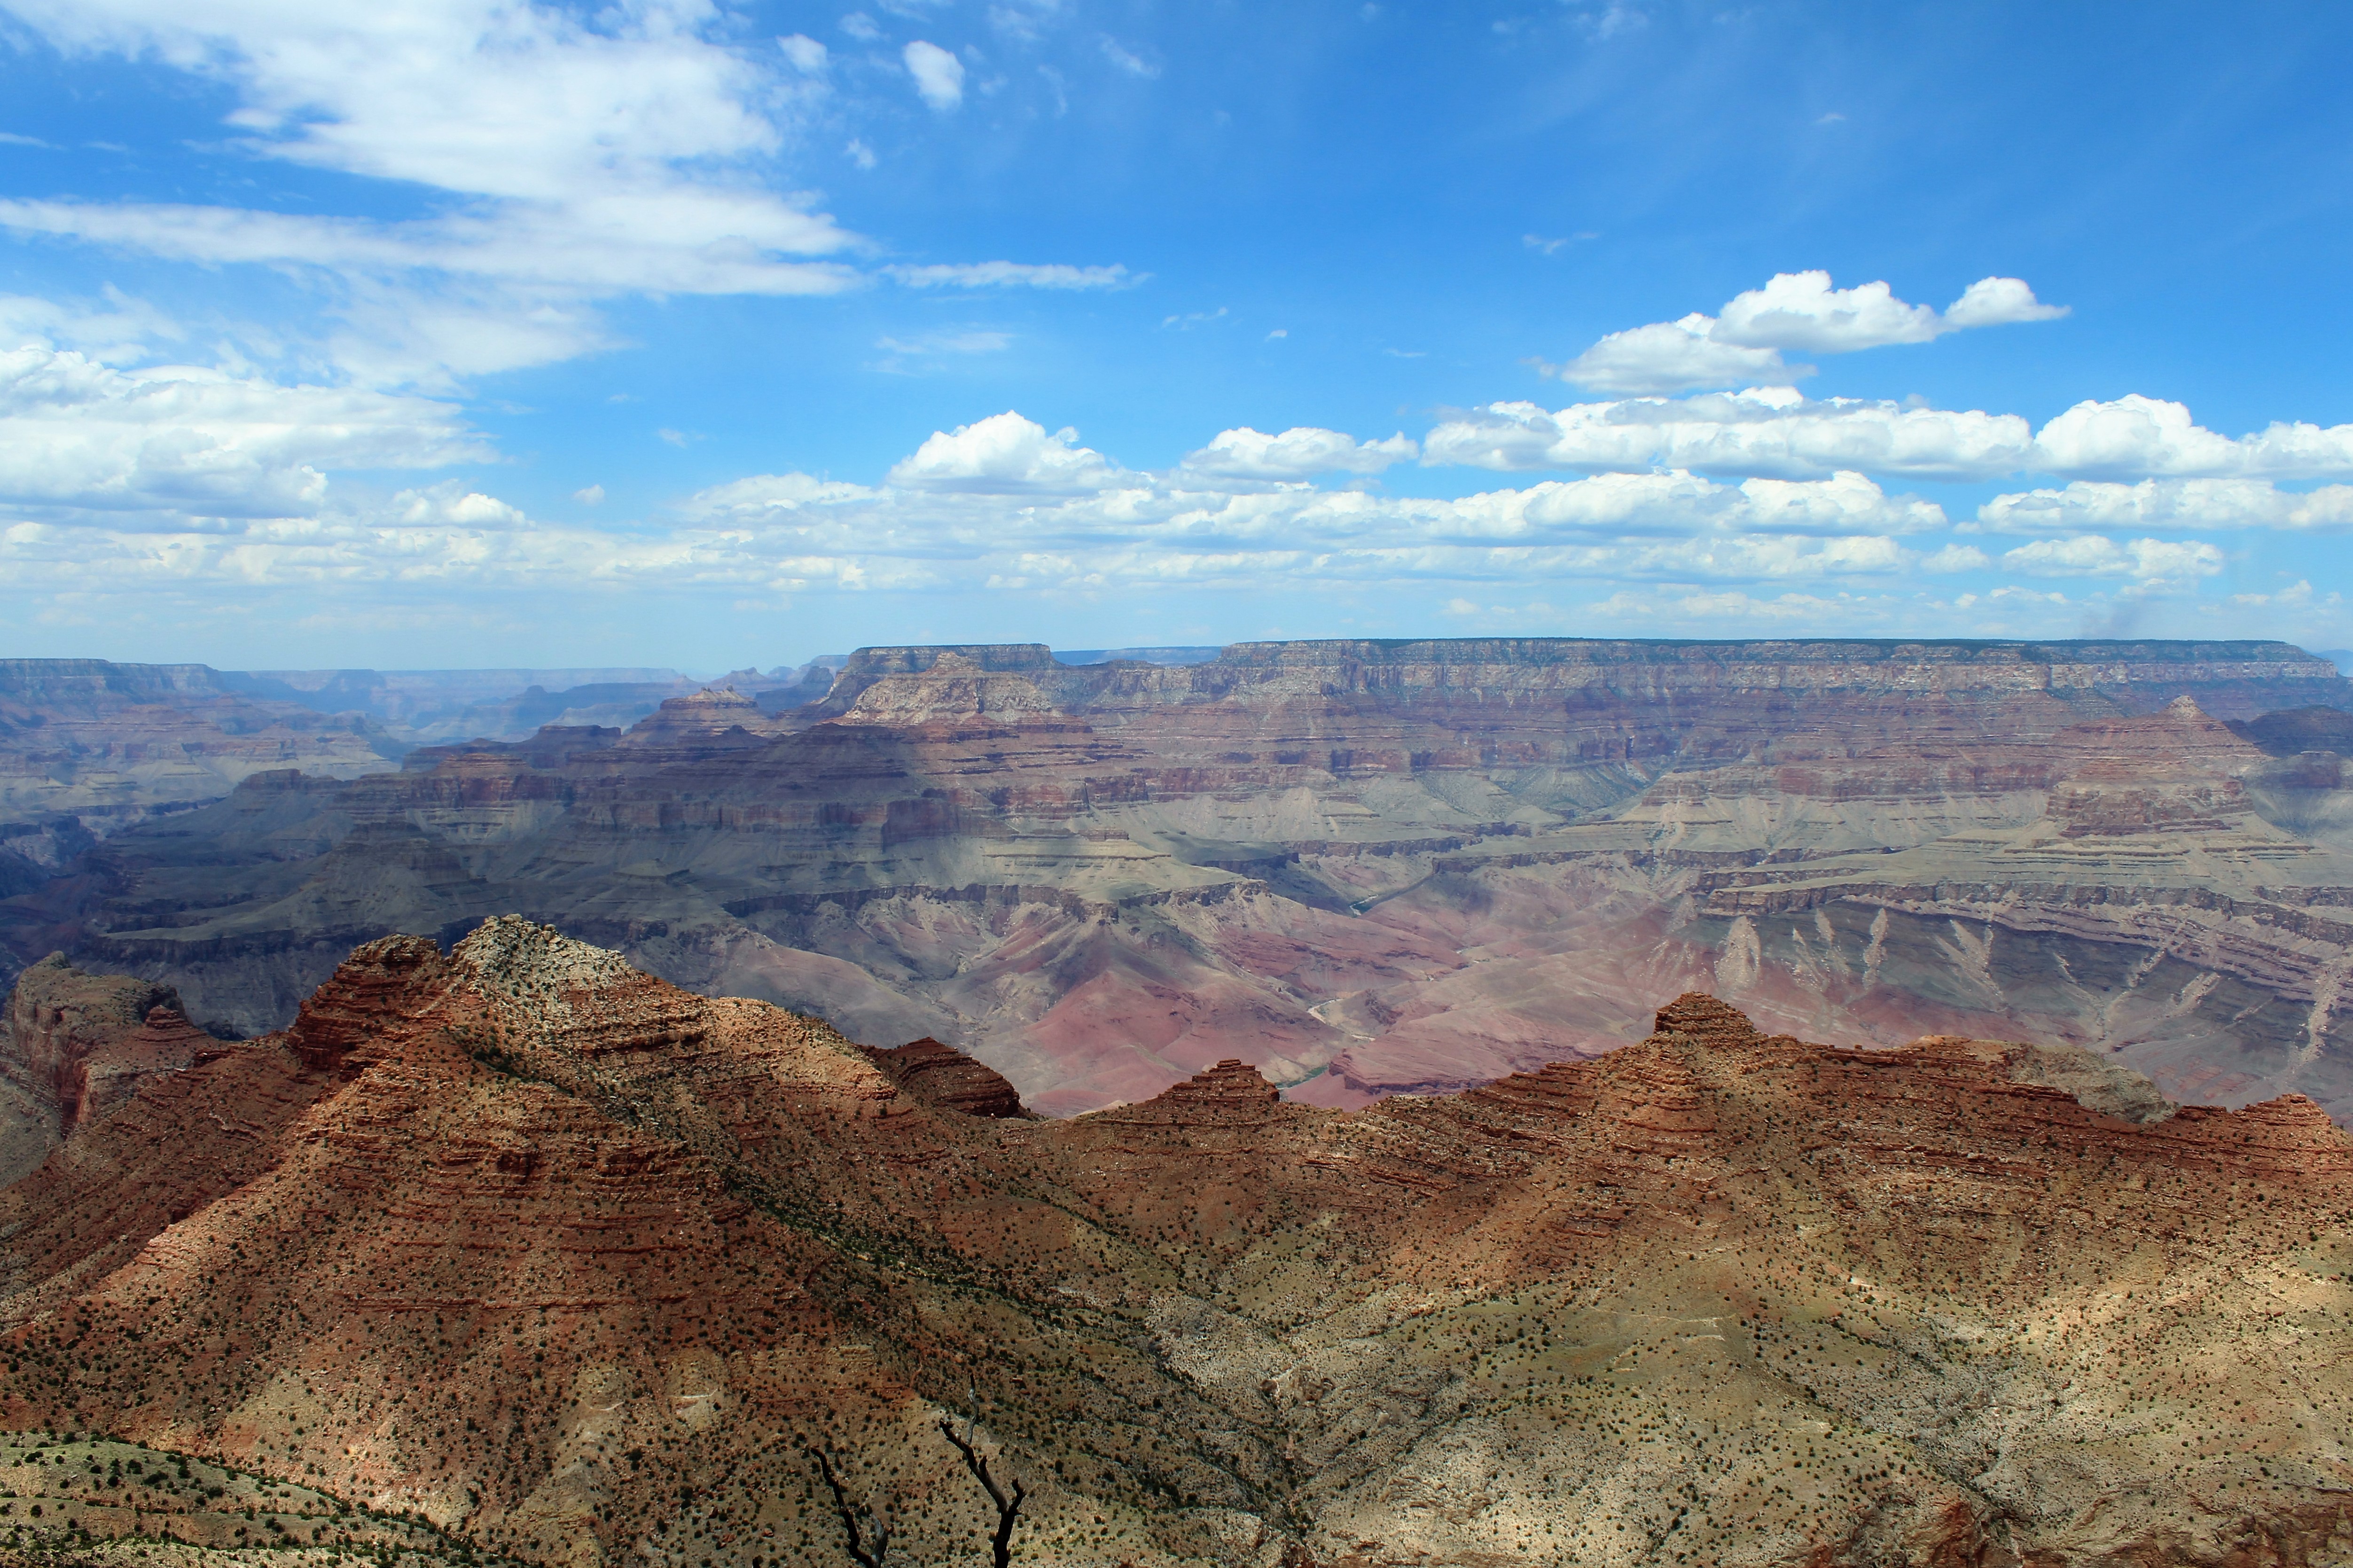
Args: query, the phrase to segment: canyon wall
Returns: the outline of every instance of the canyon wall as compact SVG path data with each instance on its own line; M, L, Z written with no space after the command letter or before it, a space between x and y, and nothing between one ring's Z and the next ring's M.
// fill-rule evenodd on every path
M1293 1100L1355 1107L1396 1091L1440 1092L1607 1050L1640 1031L1639 995L1721 991L1773 1027L1885 1044L1932 1033L2068 1041L2144 1069L2177 1098L2232 1106L2294 1089L2353 1117L2353 1036L2337 995L2353 969L2353 811L2327 721L2279 717L2353 707L2336 666L2280 643L1679 642L1466 639L1237 645L1208 662L1060 664L1042 644L860 649L814 701L780 709L766 691L684 694L629 727L551 726L524 742L424 748L396 771L339 780L305 766L253 773L227 798L108 837L0 900L0 940L20 963L61 948L79 964L174 984L197 1020L244 1035L280 1026L351 945L395 931L455 938L489 915L519 909L693 989L788 1005L879 1047L930 1037L988 1063L1049 1115L1142 1100L1229 1056L1258 1058Z

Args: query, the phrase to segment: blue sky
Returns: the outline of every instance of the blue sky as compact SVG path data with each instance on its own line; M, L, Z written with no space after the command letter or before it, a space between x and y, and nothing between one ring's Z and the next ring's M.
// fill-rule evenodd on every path
M0 0L0 563L7 651L265 666L657 663L712 670L899 640L1042 639L1064 647L1329 635L2285 636L2319 648L2353 646L2344 581L2353 510L2353 384L2347 380L2348 14L2315 6L1715 5L1517 3L1155 6L1065 0L733 6L658 0L607 9L466 0L339 6L272 0Z

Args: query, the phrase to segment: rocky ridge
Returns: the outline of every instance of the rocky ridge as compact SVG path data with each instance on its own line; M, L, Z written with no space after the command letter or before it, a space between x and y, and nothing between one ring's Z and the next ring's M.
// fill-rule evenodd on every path
M2065 1048L1949 1037L1860 1051L1767 1034L1714 997L1681 996L1636 1044L1459 1093L1344 1111L1288 1103L1242 1061L1224 1060L1151 1100L1060 1121L967 1114L810 1018L681 991L541 925L500 918L456 946L388 937L355 951L286 1031L147 1083L0 1197L0 1313L10 1365L0 1419L11 1430L93 1428L423 1518L480 1547L538 1562L774 1565L838 1557L799 1444L828 1443L863 1496L898 1499L903 1551L950 1555L979 1521L935 1417L963 1410L1032 1489L1021 1557L1067 1563L2317 1563L2353 1553L2351 1138L2294 1095L2234 1110L2172 1106L2108 1062Z

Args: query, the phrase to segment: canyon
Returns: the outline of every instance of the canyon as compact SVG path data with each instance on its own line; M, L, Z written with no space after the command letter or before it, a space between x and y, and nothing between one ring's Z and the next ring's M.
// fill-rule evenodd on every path
M1286 1102L1252 1065L1224 1059L1149 1098L1074 1118L1026 1117L1001 1078L933 1044L896 1057L762 1002L691 994L545 925L498 916L452 947L395 935L353 952L282 1030L153 1078L0 1195L0 1419L17 1453L71 1455L73 1473L0 1471L11 1510L39 1500L117 1563L174 1530L175 1562L228 1561L244 1528L305 1563L346 1542L427 1560L748 1566L841 1562L842 1536L808 1455L824 1449L855 1500L891 1510L899 1561L945 1561L976 1550L992 1514L938 1429L948 1419L1025 1489L1017 1561L1115 1564L1683 1563L2322 1564L2353 1554L2353 1138L2295 1094L2234 1110L2179 1106L2114 1059L2073 1047L1935 1037L1869 1050L1767 1034L1715 997L1674 997L1616 1050L1454 1093L1342 1110ZM242 1517L161 1481L167 1463L238 1492Z
M76 964L169 986L214 1034L252 1037L281 1026L353 945L396 931L454 940L491 915L521 910L696 992L771 1000L879 1047L929 1037L988 1064L1044 1115L1141 1101L1229 1056L1257 1060L1293 1102L1357 1109L1395 1092L1442 1093L1608 1050L1641 1033L1643 998L1702 989L1734 1000L1765 1026L1862 1044L1950 1035L2073 1043L2147 1073L2177 1100L2235 1106L2292 1091L2353 1117L2353 1023L2338 1002L2353 966L2353 802L2341 770L2353 689L2331 662L2279 643L1665 642L1466 639L1255 644L1071 664L1037 644L874 648L765 678L680 693L628 725L550 724L524 740L418 746L357 777L298 760L62 854L0 901L0 947L13 969L60 950Z

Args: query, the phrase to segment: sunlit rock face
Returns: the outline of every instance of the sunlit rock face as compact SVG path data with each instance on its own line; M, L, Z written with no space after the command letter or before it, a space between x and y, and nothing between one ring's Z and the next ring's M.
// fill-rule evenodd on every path
M456 946L385 938L353 952L285 1030L153 1078L0 1196L0 1428L103 1433L131 1458L173 1449L291 1529L382 1539L391 1517L523 1562L750 1566L839 1562L840 1536L806 1448L826 1447L860 1500L890 1509L909 1561L956 1561L993 1518L937 1429L948 1414L1027 1491L1016 1558L1051 1564L1548 1563L2326 1563L2353 1546L2344 1455L2353 1413L2353 1138L2293 1095L2233 1110L2179 1106L2106 1058L2063 1045L1937 1037L1874 1050L1803 1042L1704 994L1676 996L1605 1057L1348 1111L1288 1103L1248 1060L1223 1059L1153 1097L1073 1119L1025 1118L1006 1080L932 1044L877 1057L810 1017L681 990L542 924L501 916ZM155 1529L227 1551L254 1521L171 1488L78 1473L13 1483L100 1538Z
M777 1001L880 1048L931 1037L990 1066L1050 1116L1140 1100L1229 1057L1255 1061L1292 1100L1353 1108L1397 1092L1441 1093L1616 1047L1642 1030L1646 998L1699 988L1733 998L1765 1027L1888 1045L1925 1035L2040 1038L2116 1058L2184 1101L2235 1105L2293 1090L2353 1117L2353 1040L2338 994L2353 967L2353 802L2339 764L2353 690L2330 664L2278 643L1689 643L1468 639L1237 645L1209 663L1059 665L1040 645L860 649L815 701L779 713L725 690L673 699L628 731L557 726L519 744L434 747L396 773L345 781L287 771L258 775L221 803L141 826L44 871L0 906L0 942L175 985L195 1017L253 1034L281 1026L353 944L397 931L453 940L490 915L519 909L692 990Z

